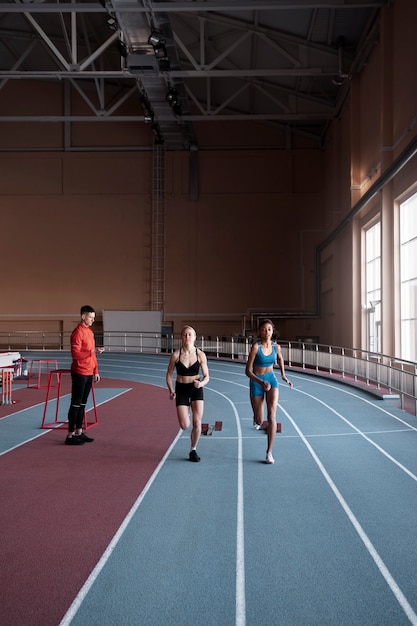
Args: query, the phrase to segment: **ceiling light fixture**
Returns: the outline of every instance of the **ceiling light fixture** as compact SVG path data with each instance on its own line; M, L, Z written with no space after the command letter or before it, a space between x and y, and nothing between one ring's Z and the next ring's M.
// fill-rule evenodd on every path
M126 59L128 55L127 47L126 45L122 40L118 39L116 43L120 56Z
M182 111L178 92L175 88L171 87L170 87L167 93L166 98L167 101L173 110L176 115L181 115Z
M167 58L167 53L166 48L164 43L159 43L158 45L154 46L154 52L157 59L160 59Z
M153 29L148 39L148 44L152 46L154 51L155 57L158 62L159 71L170 71L170 63L167 52L166 47L166 41L161 31Z
M143 110L144 116L144 121L146 124L153 123L154 121L154 113L151 105L148 98L147 98L146 94L142 94L141 97L141 105Z
M110 15L106 21L111 30L118 30L118 24L116 19L114 16Z
M163 46L166 43L161 31L155 30L154 29L148 39L148 44L155 48L156 47L162 44Z
M178 93L176 89L174 88L170 88L167 93L166 98L166 100L170 103L168 104L172 104L178 101Z
M344 48L345 44L344 37L339 37L338 60L338 73L332 81L335 86L342 86L347 80L351 80L351 75L343 71L344 59Z

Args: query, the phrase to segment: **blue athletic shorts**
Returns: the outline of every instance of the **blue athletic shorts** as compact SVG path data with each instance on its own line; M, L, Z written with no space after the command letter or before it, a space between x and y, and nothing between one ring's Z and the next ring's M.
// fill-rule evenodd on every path
M276 377L273 371L262 374L256 374L259 378L270 383L271 388L278 388L278 382ZM266 393L260 384L256 381L250 380L250 395L253 397L257 397L262 396Z
M184 383L176 382L175 388L176 398L176 406L183 405L190 407L191 403L197 400L203 400L203 387L196 388L193 383Z

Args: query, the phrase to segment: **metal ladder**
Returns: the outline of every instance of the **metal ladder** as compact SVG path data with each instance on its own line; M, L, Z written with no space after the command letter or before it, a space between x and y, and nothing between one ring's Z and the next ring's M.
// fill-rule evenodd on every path
M165 193L165 149L163 145L155 143L153 150L153 167L151 221L151 310L156 311L163 311L165 299Z

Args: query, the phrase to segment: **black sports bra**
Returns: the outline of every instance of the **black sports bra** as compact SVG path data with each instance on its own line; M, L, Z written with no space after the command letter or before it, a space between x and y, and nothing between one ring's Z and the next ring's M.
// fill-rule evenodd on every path
M187 368L180 360L181 354L181 349L180 347L179 359L175 365L177 374L181 376L195 376L199 374L200 364L198 357L198 349L196 349L196 353L197 357L196 361L191 366Z

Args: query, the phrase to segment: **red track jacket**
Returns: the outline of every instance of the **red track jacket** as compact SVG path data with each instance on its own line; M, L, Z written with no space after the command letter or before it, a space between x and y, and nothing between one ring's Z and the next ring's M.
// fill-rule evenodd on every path
M82 375L93 375L98 374L98 366L95 349L95 341L93 331L88 327L81 323L73 330L71 337L71 352L73 360L71 367L72 371Z

